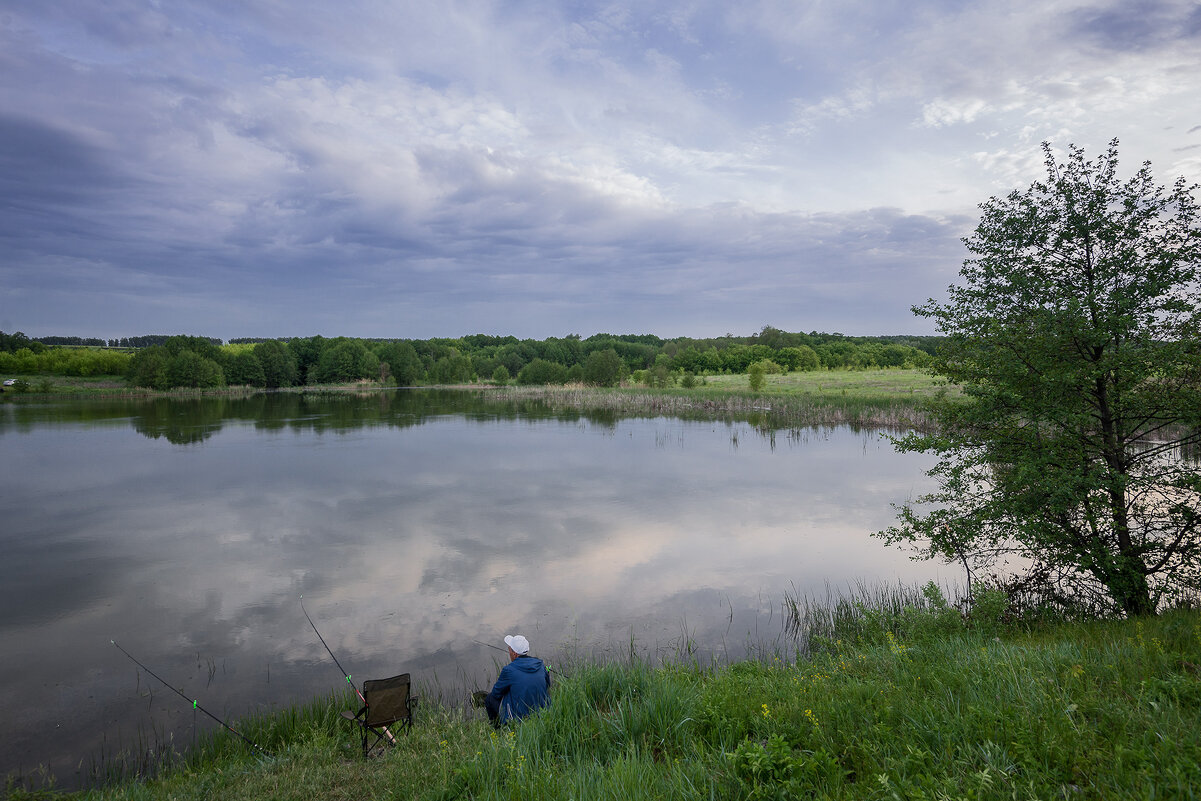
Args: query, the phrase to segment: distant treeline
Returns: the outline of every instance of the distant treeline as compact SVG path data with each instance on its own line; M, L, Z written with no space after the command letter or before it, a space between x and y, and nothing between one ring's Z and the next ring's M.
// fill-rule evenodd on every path
M81 376L104 375L121 375L127 371L130 360L129 352L82 347L65 347L32 340L22 333L6 334L0 330L0 372L9 375L34 375L39 374Z
M584 339L576 335L538 340L478 334L455 338L408 340L315 337L270 339L237 339L224 346L220 340L196 336L134 337L108 341L120 347L137 347L135 354L108 353L125 361L125 369L85 372L78 362L66 374L124 373L133 385L159 389L235 385L278 387L371 380L394 385L453 384L483 381L549 384L576 382L610 387L628 378L652 386L691 385L691 377L723 373L772 372L924 366L937 346L939 337L921 336L850 337L837 333L789 333L768 325L755 335L706 339L678 338L666 340L653 335L597 334ZM60 350L82 359L95 351L49 348L20 334L0 334L0 370L20 373L61 372L55 365L67 365L66 357L49 358L49 351Z
M173 335L148 335L142 336L107 339L95 338L51 336L33 338L31 341L50 346L83 347L104 347L133 349L149 347L155 345L165 345ZM218 338L206 338L215 345L220 345L224 342ZM25 336L19 333L14 336Z

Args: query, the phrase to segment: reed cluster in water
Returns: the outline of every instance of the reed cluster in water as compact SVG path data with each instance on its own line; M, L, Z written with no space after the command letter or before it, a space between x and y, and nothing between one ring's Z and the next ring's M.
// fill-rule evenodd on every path
M800 427L849 425L853 427L892 430L924 430L932 422L920 405L912 399L897 397L784 394L767 396L700 389L693 390L605 389L574 386L503 387L492 391L496 398L538 399L555 411L571 409L587 412L608 412L619 415L680 417L686 419L718 419L741 420L765 429L779 430Z

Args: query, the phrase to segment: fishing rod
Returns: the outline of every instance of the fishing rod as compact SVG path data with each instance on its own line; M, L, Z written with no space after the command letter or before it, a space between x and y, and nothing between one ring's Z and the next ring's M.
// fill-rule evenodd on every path
M508 649L473 639L472 642L489 647L502 652L508 653ZM564 679L569 679L569 676L547 665L546 668L549 672L554 673Z
M111 643L144 671L172 690L186 701L190 701L194 710L200 711L251 746L263 755L268 757L273 756L222 720L214 715L199 704L197 700L188 698L184 693L167 682L134 657L127 651L113 640L109 639Z
M305 608L303 602L303 596L300 596L300 603L303 613L321 642L333 660L338 669L343 675L348 683L354 690L356 694L365 706L367 703L366 698L353 681L351 676L342 666L334 653L330 648L320 633L312 619ZM382 729L391 741L395 744L396 740L394 736L385 725Z
M336 656L330 648L320 633L312 619L305 609L303 602L303 596L300 596L300 603L302 610L319 639L333 660L339 670L361 700L366 704L366 699L345 669L341 665Z

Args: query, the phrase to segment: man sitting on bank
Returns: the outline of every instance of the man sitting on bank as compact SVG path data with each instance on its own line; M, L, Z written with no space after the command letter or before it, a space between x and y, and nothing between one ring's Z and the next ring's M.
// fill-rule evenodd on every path
M541 659L529 655L530 645L526 637L519 635L505 635L504 640L508 649L510 663L503 667L493 688L483 702L491 721L497 725L520 719L537 709L549 703L550 676Z

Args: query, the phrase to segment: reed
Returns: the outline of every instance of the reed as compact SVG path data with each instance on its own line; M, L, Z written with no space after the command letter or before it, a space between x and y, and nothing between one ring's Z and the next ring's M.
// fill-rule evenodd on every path
M932 422L917 400L899 397L777 395L768 397L754 394L702 389L696 390L605 389L576 386L540 386L536 387L508 387L488 391L491 397L516 401L537 399L556 412L571 410L594 413L607 412L615 416L674 417L705 420L720 419L743 421L765 431L796 430L803 428L845 426L898 431L927 429Z

